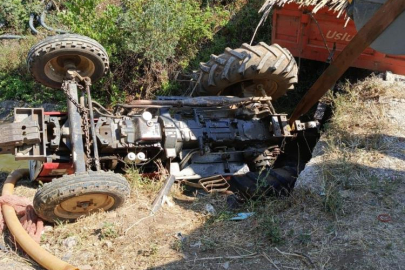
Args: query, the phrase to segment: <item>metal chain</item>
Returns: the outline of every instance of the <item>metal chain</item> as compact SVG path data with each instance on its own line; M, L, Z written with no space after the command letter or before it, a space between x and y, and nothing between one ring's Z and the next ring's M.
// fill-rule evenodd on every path
M90 141L89 124L88 116L89 110L83 106L78 103L69 92L68 90L68 86L70 83L74 83L77 85L78 89L83 90L83 86L79 84L74 80L68 81L69 80L64 80L62 85L62 89L69 100L70 101L76 106L82 118L83 124L83 129L85 137L85 144L87 161L86 164L87 169L89 170L93 161L92 157L91 156L91 145Z

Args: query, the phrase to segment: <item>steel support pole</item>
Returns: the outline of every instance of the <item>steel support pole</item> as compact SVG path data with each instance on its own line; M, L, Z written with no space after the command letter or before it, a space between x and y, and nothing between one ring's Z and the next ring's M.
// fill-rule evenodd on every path
M86 165L84 149L83 140L82 123L82 119L77 107L69 100L67 101L68 109L69 128L70 136L70 140L73 159L74 168L76 173L86 172ZM77 85L74 83L68 83L68 91L74 100L78 101L78 94Z

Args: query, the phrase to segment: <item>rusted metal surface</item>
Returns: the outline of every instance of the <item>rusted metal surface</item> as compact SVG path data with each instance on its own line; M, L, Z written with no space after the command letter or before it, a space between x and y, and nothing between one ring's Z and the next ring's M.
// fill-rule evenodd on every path
M224 192L228 190L230 186L228 182L223 176L219 175L215 175L207 178L203 178L199 180L199 183L205 191L209 193Z
M298 104L295 110L289 120L290 126L302 115L308 111L337 81L349 67L354 60L400 15L405 9L405 0L389 0L380 8L370 20L358 33L333 62L318 79Z
M24 144L33 144L38 143L41 141L38 122L29 120L22 122L4 124L0 126L0 153L3 154L9 153L13 153L14 147L18 146L22 146Z
M121 107L128 108L147 105L164 106L182 107L186 106L197 107L223 106L231 105L240 103L251 102L259 102L270 101L272 97L252 97L244 98L221 96L210 96L206 97L187 98L181 99L181 98L173 100L137 100L133 101L129 104L120 104L117 106Z

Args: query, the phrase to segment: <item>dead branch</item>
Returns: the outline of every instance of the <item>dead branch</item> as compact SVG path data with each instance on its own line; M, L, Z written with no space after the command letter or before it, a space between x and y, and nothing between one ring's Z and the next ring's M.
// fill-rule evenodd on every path
M255 258L263 255L257 255L257 253L253 253L244 255L236 256L225 256L211 257L197 258L192 260L186 261L189 262L199 261L208 260L212 260L229 259L233 260L238 259L246 259Z
M313 262L309 256L305 254L296 252L292 253L283 252L281 251L277 248L275 248L279 253L285 256L292 256L297 257L302 259L306 259L307 260L302 260L304 263L308 265L309 264L312 268L317 269L316 265Z
M270 258L264 251L263 253L262 253L264 258L268 260L277 270L281 270L280 269Z

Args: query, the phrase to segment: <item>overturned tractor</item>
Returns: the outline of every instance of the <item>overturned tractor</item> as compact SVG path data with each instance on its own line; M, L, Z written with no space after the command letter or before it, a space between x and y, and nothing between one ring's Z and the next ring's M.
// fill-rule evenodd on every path
M117 104L111 112L91 100L90 86L108 71L109 65L108 55L102 46L93 39L77 35L68 34L54 36L41 41L30 50L27 61L30 72L39 83L65 92L67 99L67 112L46 112L41 108L15 108L14 122L0 125L0 154L13 154L17 160L30 160L30 177L32 181L40 180L46 183L37 192L34 199L34 207L37 214L46 221L72 220L97 210L110 210L121 206L131 189L126 180L117 172L130 165L138 168L145 173L156 173L161 167L165 167L172 181L179 181L203 188L210 192L227 190L231 180L245 193L249 195L249 190L260 178L266 190L280 191L293 188L296 168L289 166L273 167L286 142L300 135L301 130L317 128L317 122L302 123L297 121L292 131L285 114L277 114L270 102L292 88L297 79L297 67L294 59L289 52L277 45L260 44L256 46L243 45L241 49L227 49L221 56L213 56L209 62L201 65L202 72L196 97L160 97L155 100L138 100L128 104Z

